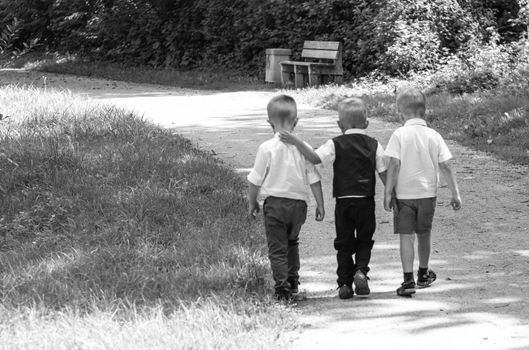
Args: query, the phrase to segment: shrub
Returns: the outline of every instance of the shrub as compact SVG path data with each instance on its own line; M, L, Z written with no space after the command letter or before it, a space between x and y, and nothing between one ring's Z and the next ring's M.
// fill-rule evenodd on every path
M518 1L493 2L446 0L367 1L363 0L265 0L235 0L228 4L221 0L201 0L192 2L184 0L107 0L41 1L0 1L0 26L4 26L16 17L21 21L21 32L16 44L20 46L37 38L50 50L83 54L123 63L156 67L183 68L207 67L219 70L227 68L254 73L263 72L264 49L271 47L294 48L296 58L304 40L338 40L344 43L344 66L347 77L365 75L374 70L382 74L400 74L432 68L448 55L464 50L467 43L473 40L481 42L490 38L485 28L492 27L505 41L516 40L523 29L518 13L521 8Z
M453 55L444 62L444 64L430 74L421 74L427 78L423 80L423 85L427 86L430 93L445 91L456 94L461 94L496 89L507 90L514 94L522 93L528 80L527 72L529 51L527 42L523 39L517 42L505 44L500 44L499 36L491 34L495 39L485 46L475 42L469 43L468 47L464 52L457 55ZM421 79L419 74L416 79Z
M389 0L377 15L374 20L377 25L374 40L381 42L377 45L384 48L383 54L378 58L378 66L382 73L405 75L409 72L422 71L435 68L441 63L441 59L449 54L457 51L471 40L477 41L480 37L479 27L475 23L467 12L454 0L419 1L411 0L401 1Z

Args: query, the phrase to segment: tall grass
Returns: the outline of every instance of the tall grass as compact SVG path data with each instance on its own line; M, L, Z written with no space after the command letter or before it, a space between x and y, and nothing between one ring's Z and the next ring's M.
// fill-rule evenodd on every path
M111 106L99 105L66 92L46 92L36 89L11 87L0 88L0 113L8 117L0 121L0 297L2 310L16 317L3 318L2 327L19 332L24 323L31 322L30 330L19 334L31 338L27 332L45 332L58 317L65 331L53 333L65 349L70 347L65 334L96 324L99 316L118 335L123 334L133 345L135 327L149 327L148 313L158 309L156 325L165 316L160 332L168 332L181 327L181 316L188 312L204 315L204 325L198 327L199 331L180 332L180 337L201 337L225 322L227 343L243 334L267 332L277 337L288 322L285 311L271 308L271 320L243 330L236 327L242 314L258 319L263 318L260 307L270 308L266 297L268 272L260 227L246 217L243 181L231 170L209 154L194 148L188 140L153 126L132 113ZM1 343L18 347L16 341L4 342L10 337L1 332ZM133 316L137 325L123 326L120 322ZM210 299L216 295L220 302ZM153 346L163 347L154 341ZM102 326L95 331L105 331Z
M0 307L0 348L5 349L164 349L249 349L276 349L284 347L289 339L283 336L283 331L294 326L285 308L277 305L253 304L243 299L228 301L221 298L212 298L195 305L182 304L178 310L170 314L165 313L161 307L139 310L131 310L125 318L116 316L112 309L96 310L87 315L82 315L76 310L68 309L51 313L34 308L21 308L14 310L7 310Z

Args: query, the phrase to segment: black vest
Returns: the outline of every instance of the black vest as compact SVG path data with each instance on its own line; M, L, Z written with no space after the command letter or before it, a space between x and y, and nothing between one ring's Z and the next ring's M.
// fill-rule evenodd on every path
M376 167L376 152L378 144L377 140L362 134L350 134L339 136L333 139L336 156L333 166L334 170L333 187L333 197L352 196L363 196L370 197L375 195L375 187L376 179L375 175Z

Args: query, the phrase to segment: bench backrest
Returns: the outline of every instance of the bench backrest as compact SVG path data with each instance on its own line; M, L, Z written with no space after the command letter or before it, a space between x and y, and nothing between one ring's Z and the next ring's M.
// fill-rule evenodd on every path
M333 63L337 68L341 69L342 65L342 46L341 42L335 41L305 41L303 47L301 57L307 61L313 61L329 63Z

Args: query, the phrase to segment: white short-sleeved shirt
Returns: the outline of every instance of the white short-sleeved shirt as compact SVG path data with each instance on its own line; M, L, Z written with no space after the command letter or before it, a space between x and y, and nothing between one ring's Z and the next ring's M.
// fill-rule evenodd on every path
M321 161L323 166L329 166L333 164L335 160L336 156L335 146L334 141L331 139L321 146L315 151L319 157ZM384 149L382 145L377 142L376 159L376 169L379 174L387 170L387 166L386 159L384 156ZM366 130L364 129L347 129L344 134L346 135L351 134L360 134L367 135ZM340 198L362 198L362 196L346 196L344 197L337 197Z
M439 179L439 164L452 158L452 155L441 135L433 129L429 128L424 120L419 118L408 119L403 126L394 131L388 143L384 156L391 157L401 160L401 164L396 186L396 195L398 199L413 199L428 198L437 196L437 192Z
M248 181L257 186L261 186L260 193L262 199L271 196L301 200L309 202L310 196L310 190L309 186L321 180L321 176L317 171L314 165L307 161L298 149L293 145L286 144L280 141L278 132L273 138L261 144L257 152L254 167L247 177Z

